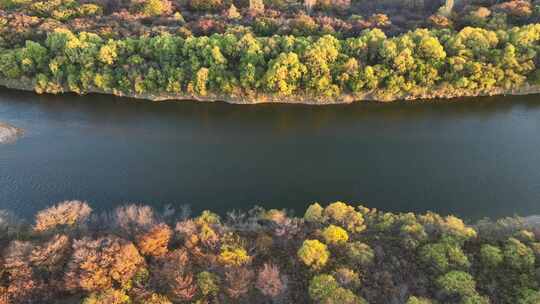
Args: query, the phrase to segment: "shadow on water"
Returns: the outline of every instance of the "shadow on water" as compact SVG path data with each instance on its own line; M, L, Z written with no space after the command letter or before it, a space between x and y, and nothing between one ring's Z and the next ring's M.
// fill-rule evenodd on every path
M210 209L221 212L235 208L248 208L256 204L269 208L286 208L302 212L310 202L343 200L389 211L435 211L445 214L452 213L472 219L484 216L498 217L506 215L540 213L540 136L540 96L494 97L468 98L462 100L401 102L387 104L362 102L349 105L315 106L282 104L236 105L217 103L139 101L102 95L39 95L2 89L0 93L0 120L25 128L28 133L14 145L0 147L0 208L15 209L19 214L28 215L54 202L66 199L86 199L97 209L106 209L127 202L137 202L159 206L167 203L190 204L195 211Z

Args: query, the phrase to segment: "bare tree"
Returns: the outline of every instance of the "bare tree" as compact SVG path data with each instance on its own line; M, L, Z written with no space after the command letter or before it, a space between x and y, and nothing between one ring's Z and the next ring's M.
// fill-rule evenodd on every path
M279 268L275 265L269 263L265 263L259 273L257 279L256 286L261 292L263 294L272 298L277 297L284 292L285 287L280 277L280 273Z

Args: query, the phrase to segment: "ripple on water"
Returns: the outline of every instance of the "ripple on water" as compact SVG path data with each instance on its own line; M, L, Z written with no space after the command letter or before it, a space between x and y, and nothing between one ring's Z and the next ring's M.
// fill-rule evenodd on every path
M22 136L22 130L6 123L4 123L0 122L0 144L11 143L15 141L21 134Z

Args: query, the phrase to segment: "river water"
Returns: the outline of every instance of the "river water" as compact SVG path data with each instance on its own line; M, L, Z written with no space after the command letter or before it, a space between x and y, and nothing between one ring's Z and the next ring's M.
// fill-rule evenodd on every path
M0 89L0 121L24 129L24 135L15 143L0 145L0 209L9 209L22 216L31 216L38 210L62 200L77 199L88 201L94 209L104 210L129 202L148 204L155 206L189 204L195 212L206 209L222 212L232 209L245 209L255 205L271 208L288 208L300 213L313 201L324 203L340 200L388 211L433 211L445 214L454 214L471 219L540 213L540 96L500 97L470 99L452 102L374 104L370 103L329 106L277 105L230 105L221 103L169 102L158 103L99 95L79 97L74 95L50 96Z

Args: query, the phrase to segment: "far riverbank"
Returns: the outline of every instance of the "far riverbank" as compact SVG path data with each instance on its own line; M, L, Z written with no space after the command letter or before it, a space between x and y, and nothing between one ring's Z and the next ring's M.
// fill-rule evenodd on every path
M410 101L408 102L420 101L425 101L445 99L449 100L467 97L506 96L516 96L536 94L540 94L540 85L534 85L527 83L520 87L511 89L497 88L492 88L489 90L462 90L458 92L455 90L450 90L443 88L418 91L412 93L396 95L388 95L382 96L376 92L367 92L359 94L343 94L337 97L327 97L299 94L288 96L283 96L275 94L259 93L247 95L217 94L210 93L205 96L201 96L189 94L170 94L166 93L152 94L138 94L134 92L124 92L117 90L104 90L93 87L83 94L71 91L68 87L60 88L54 91L42 92L36 90L35 80L26 78L14 80L12 79L0 78L0 86L12 89L40 93L46 93L58 95L64 93L75 93L81 95L89 94L93 93L111 95L149 101L186 101L209 102L223 102L231 104L241 104L246 105L268 103L294 104L317 105L348 104L365 101L386 103L387 102Z

